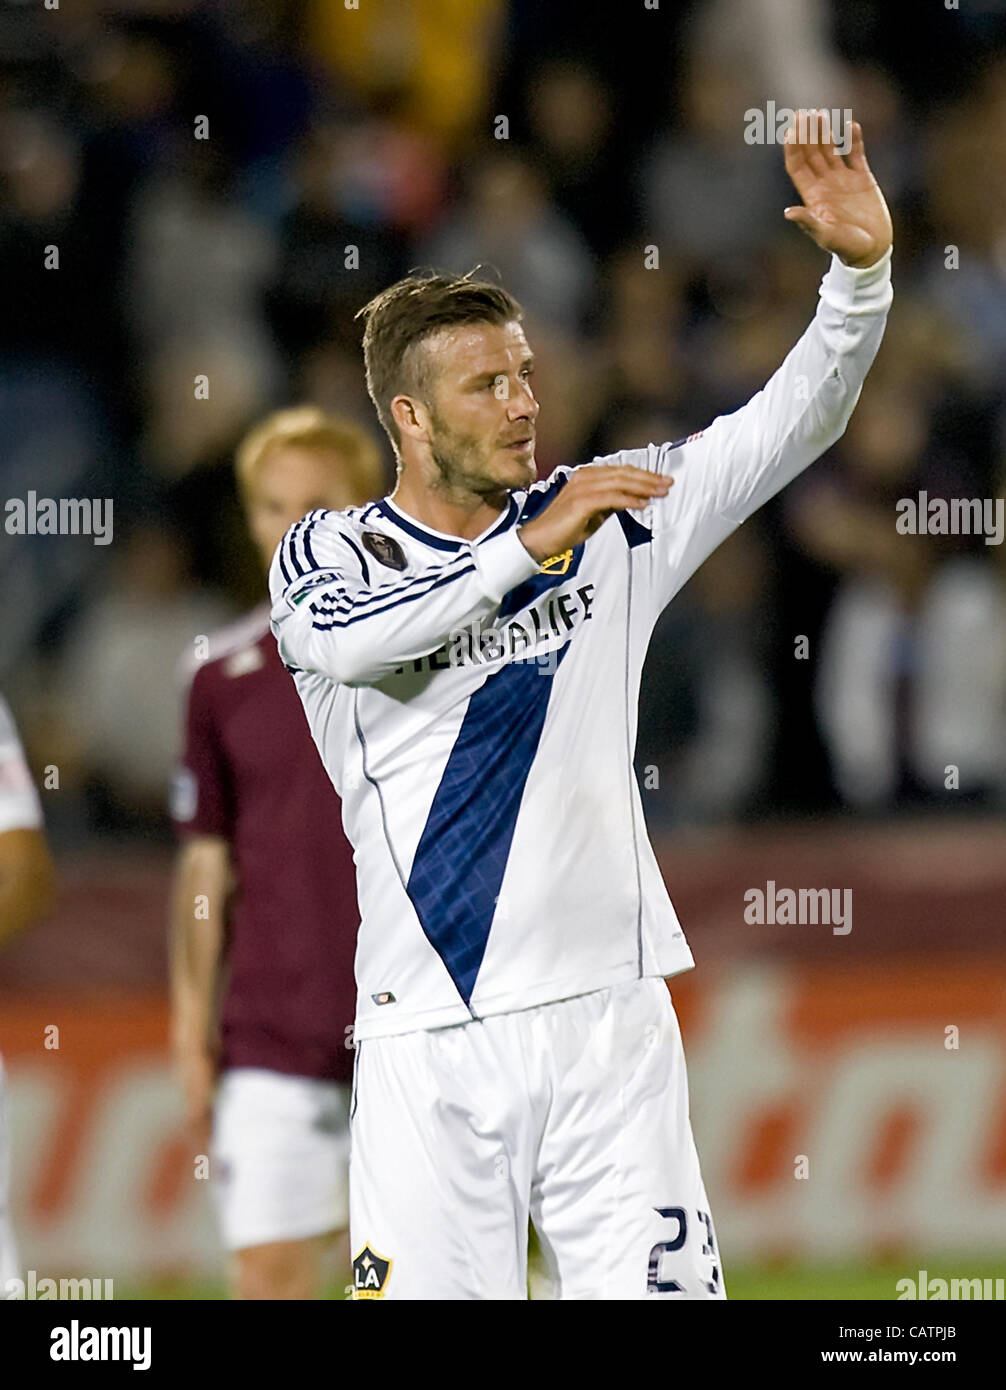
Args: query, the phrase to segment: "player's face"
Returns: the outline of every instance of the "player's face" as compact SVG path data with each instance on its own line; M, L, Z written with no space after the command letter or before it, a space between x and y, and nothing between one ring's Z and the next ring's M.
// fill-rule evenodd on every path
M533 360L522 326L514 321L505 325L482 323L461 325L437 335L426 346L433 370L429 409L431 453L445 485L485 495L528 486L537 477L534 455L536 420L539 408L530 384Z
M351 474L337 450L288 445L278 445L268 451L260 461L246 503L246 509L250 531L267 568L286 530L308 512L318 508L341 510L359 503Z

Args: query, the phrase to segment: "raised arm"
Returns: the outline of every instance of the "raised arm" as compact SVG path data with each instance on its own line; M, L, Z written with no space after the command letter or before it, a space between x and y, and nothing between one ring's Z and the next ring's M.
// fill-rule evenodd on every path
M656 446L615 456L673 478L676 484L669 494L639 514L654 535L651 571L655 595L662 606L727 535L841 437L882 339L887 313L892 301L890 218L882 196L867 166L858 124L847 163L836 151L827 131L816 142L791 130L786 143L786 166L807 206L787 209L787 215L832 254L832 263L820 286L818 307L812 323L769 381L746 405L681 443Z

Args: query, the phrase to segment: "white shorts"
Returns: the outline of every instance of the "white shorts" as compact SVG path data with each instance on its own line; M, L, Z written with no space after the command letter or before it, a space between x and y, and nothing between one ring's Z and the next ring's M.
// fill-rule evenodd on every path
M534 1224L542 1250L550 1297L566 1299L723 1299L725 1294L719 1256L689 1120L685 1060L676 1016L664 980L648 978L547 1005L444 1028L356 1042L350 1183L354 1294L358 1298L486 1300L527 1298L528 1219Z
M306 1238L344 1229L348 1223L349 1087L335 1082L291 1076L264 1069L236 1068L223 1073L215 1105L210 1169L225 1248L229 1250Z
M5 1072L0 1058L0 1297L2 1297L8 1280L18 1279L20 1275L18 1256L9 1209L10 1155L9 1126Z

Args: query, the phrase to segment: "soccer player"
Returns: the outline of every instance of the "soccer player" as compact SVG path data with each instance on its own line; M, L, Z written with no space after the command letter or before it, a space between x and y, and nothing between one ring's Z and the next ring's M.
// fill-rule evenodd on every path
M41 806L8 704L0 696L0 948L12 935L41 918L50 908L54 892L54 867L44 833ZM5 1289L7 1280L19 1278L17 1251L8 1209L9 1155L4 1068L0 1059L0 1291Z
M350 1188L356 1298L525 1299L528 1219L534 1223L556 1297L580 1299L725 1297L714 1227L690 1127L683 1048L665 979L694 965L647 838L632 763L640 672L658 614L718 543L841 436L881 339L890 299L890 215L866 161L860 129L843 159L826 127L804 118L786 137L785 164L805 205L786 211L831 256L813 321L774 376L747 405L685 441L619 453L534 481L536 403L520 307L503 288L468 278L410 277L390 287L364 308L367 387L400 461L395 493L367 507L311 513L288 531L271 565L272 624L330 776L343 797L345 824L355 848L361 909Z
M279 659L265 603L212 640L209 657L198 666L188 692L185 755L173 796L173 811L182 839L174 883L172 974L173 1044L193 1136L204 1152L213 1118L210 1170L235 1294L244 1298L311 1298L321 1295L325 1246L347 1225L348 1097L352 1068L353 964L358 916L351 851L341 828L341 807L321 764L295 690ZM237 477L248 523L266 567L288 525L314 507L344 508L380 493L383 474L376 442L365 429L309 406L273 414L250 433L236 452Z

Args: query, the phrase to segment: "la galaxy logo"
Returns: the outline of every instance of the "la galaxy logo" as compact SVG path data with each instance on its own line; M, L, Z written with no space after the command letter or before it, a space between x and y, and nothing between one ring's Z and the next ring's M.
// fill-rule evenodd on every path
M364 532L361 538L363 545L373 557L385 566L401 571L406 568L406 560L403 550L396 540L379 532Z
M564 575L569 569L572 559L573 551L570 549L544 561L540 568L543 573L559 575Z
M352 1262L353 1278L353 1300L384 1298L385 1287L391 1272L392 1261L381 1256L366 1245Z

